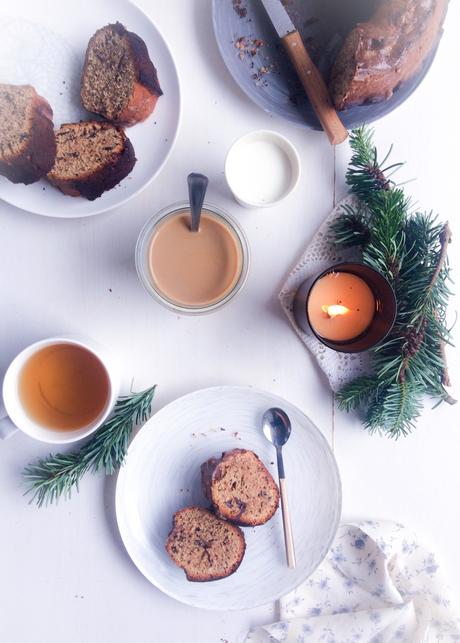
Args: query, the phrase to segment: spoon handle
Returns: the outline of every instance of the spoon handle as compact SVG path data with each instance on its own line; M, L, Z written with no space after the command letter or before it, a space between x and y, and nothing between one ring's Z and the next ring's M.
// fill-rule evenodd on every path
M200 224L201 212L208 184L208 179L204 174L192 173L188 175L188 181L189 197L191 213L191 226L190 228L192 232L198 232Z
M289 568L294 569L296 566L296 562L293 535L288 502L287 487L285 478L279 478L280 491L283 522L285 545L287 562Z

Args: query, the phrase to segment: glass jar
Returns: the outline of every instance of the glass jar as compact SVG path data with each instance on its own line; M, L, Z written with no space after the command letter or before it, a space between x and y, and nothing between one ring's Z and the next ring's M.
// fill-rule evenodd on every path
M171 298L157 286L153 277L150 265L150 256L152 240L162 224L168 219L185 211L190 207L188 202L179 202L165 208L148 220L141 231L136 245L135 256L136 267L139 278L146 291L157 301L167 308L177 313L183 314L194 315L209 313L219 309L232 300L245 284L248 273L250 260L249 255L249 248L246 236L237 222L228 213L217 207L208 203L204 203L202 212L210 215L226 227L238 245L240 256L238 277L230 290L224 292L221 298L208 304L193 305L184 303Z

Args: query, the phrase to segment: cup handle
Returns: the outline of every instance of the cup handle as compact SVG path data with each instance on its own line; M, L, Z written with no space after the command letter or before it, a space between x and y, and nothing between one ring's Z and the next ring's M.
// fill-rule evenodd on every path
M18 431L17 427L8 416L4 416L6 417L0 418L0 440L5 439L9 437L13 434Z

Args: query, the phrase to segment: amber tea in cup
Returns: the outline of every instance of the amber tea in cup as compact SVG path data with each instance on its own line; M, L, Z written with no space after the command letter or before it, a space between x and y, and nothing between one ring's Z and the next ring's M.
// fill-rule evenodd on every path
M30 356L21 369L18 380L18 392L20 401L25 411L33 421L49 429L60 431L70 431L91 425L103 414L110 396L110 384L108 374L100 359L92 352L80 345L68 343L47 345Z

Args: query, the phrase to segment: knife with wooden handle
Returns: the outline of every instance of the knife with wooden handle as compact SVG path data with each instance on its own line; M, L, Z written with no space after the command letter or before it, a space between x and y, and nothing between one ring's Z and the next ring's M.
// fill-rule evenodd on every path
M280 0L261 0L264 7L297 73L312 106L318 118L332 145L341 144L348 136L348 132L340 120L335 109L332 104L324 79L312 61L307 51L300 35L293 24L286 10Z

